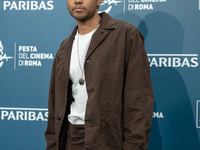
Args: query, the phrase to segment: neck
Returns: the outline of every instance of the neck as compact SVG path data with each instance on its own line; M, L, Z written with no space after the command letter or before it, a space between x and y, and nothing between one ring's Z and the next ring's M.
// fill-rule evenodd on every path
M83 22L77 20L76 19L79 30L79 34L82 35L86 34L94 30L95 29L96 29L100 22L101 18L98 14L97 12L92 18Z

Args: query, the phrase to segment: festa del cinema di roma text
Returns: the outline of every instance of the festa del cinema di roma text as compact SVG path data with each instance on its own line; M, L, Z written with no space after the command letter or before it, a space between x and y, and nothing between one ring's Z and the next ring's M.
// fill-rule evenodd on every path
M35 46L19 46L19 58L18 65L21 66L42 66L42 64L41 60L48 59L53 59L53 54L51 53L38 53L37 47Z

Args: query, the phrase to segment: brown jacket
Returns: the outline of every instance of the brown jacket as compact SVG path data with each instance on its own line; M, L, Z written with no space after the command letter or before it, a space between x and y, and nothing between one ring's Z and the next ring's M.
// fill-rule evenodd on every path
M100 26L94 34L86 56L84 67L85 72L86 84L88 95L85 118L85 150L143 150L147 149L150 132L152 116L154 97L150 76L148 59L144 47L144 40L142 35L135 27L128 23L111 18L107 13L100 14L101 18ZM49 110L48 123L47 129L45 133L45 137L47 142L47 146L46 150L65 150L67 134L68 124L67 116L69 112L69 107L73 99L71 95L71 82L69 79L69 67L72 45L77 28L77 26L72 33L71 36L63 41L55 57L52 70L50 85L48 109Z

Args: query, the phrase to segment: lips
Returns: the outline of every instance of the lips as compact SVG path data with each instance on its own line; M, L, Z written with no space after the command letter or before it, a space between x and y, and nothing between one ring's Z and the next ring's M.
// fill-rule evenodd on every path
M77 11L81 11L86 10L86 8L82 6L76 6L72 8L73 12L74 10Z

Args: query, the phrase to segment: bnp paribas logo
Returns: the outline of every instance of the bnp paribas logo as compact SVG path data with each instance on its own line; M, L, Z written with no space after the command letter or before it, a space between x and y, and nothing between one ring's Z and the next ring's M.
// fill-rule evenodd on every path
M113 6L117 6L118 4L124 2L122 1L118 0L120 1L116 0L103 0L100 7L99 13L104 12L109 13L113 7Z
M13 58L14 57L9 57L6 55L7 54L3 52L4 48L0 39L0 69L2 67L5 61L9 61L8 60Z

